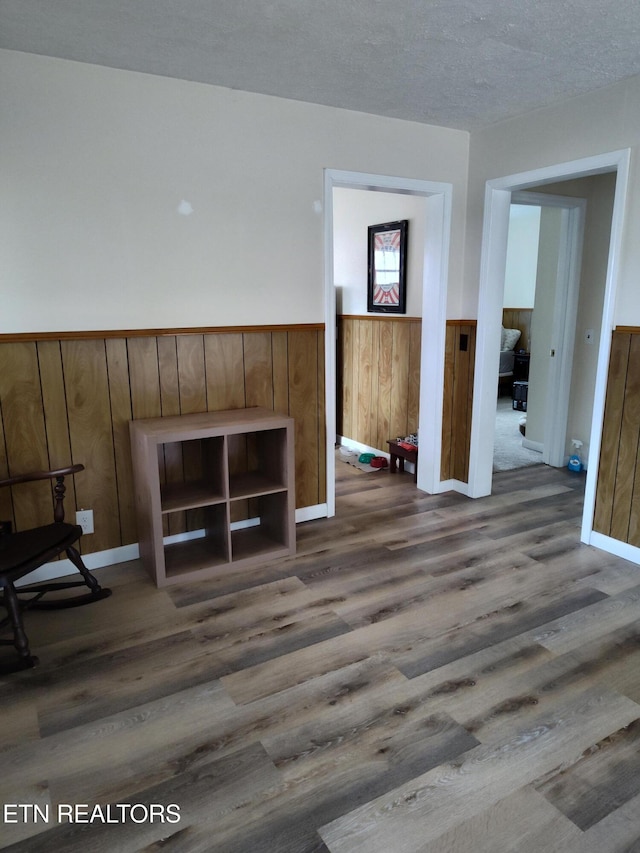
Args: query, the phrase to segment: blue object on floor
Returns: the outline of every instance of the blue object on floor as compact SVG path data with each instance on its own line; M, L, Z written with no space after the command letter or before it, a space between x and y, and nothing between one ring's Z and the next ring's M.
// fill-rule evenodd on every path
M582 469L582 464L580 458L577 454L573 454L568 461L568 470L575 472L580 472Z

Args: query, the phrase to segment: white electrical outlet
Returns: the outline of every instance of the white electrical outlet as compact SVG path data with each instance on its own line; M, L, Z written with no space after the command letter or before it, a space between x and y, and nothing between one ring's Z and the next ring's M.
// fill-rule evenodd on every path
M76 512L76 524L81 526L84 534L90 534L94 532L93 510L81 510Z

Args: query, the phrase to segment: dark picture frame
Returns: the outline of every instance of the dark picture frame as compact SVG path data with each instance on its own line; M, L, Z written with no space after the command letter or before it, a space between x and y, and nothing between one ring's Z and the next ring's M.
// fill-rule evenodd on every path
M368 226L368 293L367 312L402 314L406 313L406 258L408 238L408 220Z

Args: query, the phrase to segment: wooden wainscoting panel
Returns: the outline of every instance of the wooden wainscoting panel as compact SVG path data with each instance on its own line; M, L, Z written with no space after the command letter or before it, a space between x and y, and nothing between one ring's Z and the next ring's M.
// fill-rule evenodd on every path
M640 328L626 328L613 331L606 397L594 516L594 530L607 536L640 548L640 462L638 458L638 449L640 445Z
M622 541L628 541L632 499L638 453L638 443L640 432L640 335L631 335L628 366L627 367L619 446L617 457L616 481L612 515L611 536Z
M274 389L273 384L273 364L271 340L271 332L245 334L243 337L245 382L245 398L247 407L258 406L273 409Z
M413 323L410 327L409 354L408 395L407 418L408 430L408 434L417 432L419 420L420 381L421 369L421 343L422 331L421 324Z
M161 415L161 404L157 338L133 338L127 340L129 367L129 376L132 404L132 415L134 419L157 417Z
M339 319L338 330L340 337L339 348L342 354L342 372L338 384L341 388L342 394L338 404L340 415L338 419L340 423L339 430L340 434L349 437L355 437L353 414L353 398L355 393L354 382L354 373L353 350L354 324L349 318L345 317Z
M187 414L207 411L204 346L204 340L202 335L184 335L177 338L178 372L180 399L180 414Z
M243 335L239 333L230 334L214 334L205 336L205 358L207 382L207 396L208 408L211 412L245 407L245 383L243 345Z
M355 321L352 325L351 345L352 355L351 403L351 432L347 434L355 439L358 435L358 425L359 421L358 414L359 399L360 377L360 366L359 361L360 347L359 343L361 330L361 323Z
M180 414L181 410L180 403L180 391L178 371L178 361L177 340L175 336L168 336L157 339L157 350L160 396L160 403L162 416L171 416Z
M273 332L271 335L272 357L273 395L273 407L274 411L284 414L288 413L289 407L288 358L288 335L283 332ZM324 396L319 394L319 399L324 406ZM324 377L324 363L322 369Z
M378 423L380 408L379 391L380 387L378 370L378 366L380 358L380 331L383 324L378 323L376 324L371 324L371 336L370 359L371 368L370 375L370 395L367 432L369 439L366 444L373 447L380 447Z
M0 343L0 476L81 461L87 469L69 482L66 503L69 518L80 507L94 509L96 533L82 538L84 553L114 548L136 542L128 421L140 418L185 414L191 411L215 411L262 404L296 418L296 477L298 508L326 502L326 429L324 421L324 330L316 324L308 327L248 328L231 332L214 331L180 335L118 335L64 334L57 340L49 335ZM0 491L0 518L12 519L19 530L51 521L51 485L42 482ZM195 447L185 455L169 444L162 451L162 481L179 482L198 462L199 450ZM164 533L178 533L191 528L198 520L177 512L168 518ZM230 462L247 467L246 447L238 449L238 458Z
M163 336L156 339L157 349L161 412L163 416L172 416L181 414L180 383L178 368L178 345L176 336ZM164 446L159 452L159 467L162 483L173 483L182 482L184 478L184 469L182 445L177 443ZM187 531L185 512L175 512L164 518L164 535L173 535Z
M456 479L464 482L468 482L470 437L473 396L473 377L475 358L476 327L474 322L449 321L446 329L442 440L441 471L442 479Z
M627 403L625 410L624 422L630 424L629 432L633 435L633 427L634 423L637 432L640 421L640 333L635 332L632 336L627 386ZM640 437L634 450L632 443L628 442L628 447L621 451L619 458L626 457L629 461L629 465L636 467L631 492L630 512L627 539L628 543L636 547L640 547L640 462L639 457Z
M622 425L626 380L631 342L631 335L627 333L614 333L612 338L600 456L594 516L594 530L605 535L611 535L612 518L618 463L618 455Z
M203 334L177 336L178 378L180 401L180 414L188 414L207 411L204 344ZM182 442L181 447L185 479L192 480L197 479L202 469L202 456L199 442ZM186 512L186 530L198 530L204 526L204 514L199 510ZM171 533L176 532L175 527L171 527ZM170 525L175 519L169 519Z
M355 426L360 442L370 446L373 440L371 429L372 388L373 374L373 330L371 322L361 321L359 327L355 357L358 367L357 401L356 408L356 422Z
M393 388L392 380L393 364L393 325L389 323L376 323L379 344L377 366L378 394L377 423L376 441L372 446L387 451L387 440L398 437L392 433L391 420L391 404Z
M71 456L65 383L63 372L61 351L59 342L44 341L37 344L38 357L49 461L51 468L63 467L70 464ZM67 485L67 495L73 503L73 482Z
M111 409L110 405L105 342L98 340L62 341L61 348L67 394L70 441L74 459L85 464L85 470L76 476L76 499L79 508L94 509L95 532L82 538L83 551L100 551L121 544Z
M453 403L454 397L453 393L455 369L455 344L456 340L455 327L448 324L446 328L443 388L443 404L441 460L441 480L449 480L452 476L451 466L452 452L453 418L454 410Z
M464 482L468 482L471 436L472 416L474 397L474 379L477 329L475 325L470 325L468 328L468 380L466 396L464 403L466 415L465 427L464 456Z
M70 442L66 393L62 363L60 343L52 341L40 341L37 346L44 416L49 459L49 465L51 469L68 466L72 458ZM65 501L66 521L76 521L72 511L76 504L75 487L75 479L71 476L65 480Z
M461 351L461 335L468 334L465 327L455 327L455 362L453 392L454 397L453 404L454 409L452 443L452 477L465 482L468 467L465 455L467 417L466 404L468 395L469 377L469 360L466 353Z
M15 524L11 489L6 488L0 488L0 520L9 521L13 524ZM0 407L0 479L8 478L9 475L7 453L5 439L3 419L1 405ZM0 361L2 358L2 346L0 346Z
M627 542L636 547L640 547L640 464L636 464L631 504L630 509L630 515Z
M50 469L37 350L35 342L14 344L0 347L0 396L9 474L14 475L32 471ZM20 529L36 526L44 515L51 521L52 508L50 483L24 483L13 490L13 507L15 524Z
M317 371L317 395L318 403L316 428L318 447L318 496L317 501L319 505L327 502L327 487L326 478L327 460L326 421L326 409L325 400L326 394L325 371L325 340L324 331L316 333Z
M158 339L154 337L134 337L127 340L127 348L129 379L129 385L132 407L132 419L139 419L162 416L162 410L159 355L158 344ZM165 459L164 454L159 451L159 460L161 483L166 481ZM177 352L176 354L176 367L169 367L170 376L177 368ZM169 533L169 525L165 522L165 534ZM167 357L166 348L163 355ZM179 390L177 393L179 403Z
M410 351L410 325L403 323L393 323L392 383L392 389L390 419L390 438L408 434L408 402Z
M371 447L387 451L387 439L417 431L419 402L420 370L421 319L389 316L343 316L338 319L338 361L339 373L337 384L341 391L338 400L338 430L341 435Z
M289 413L295 420L296 506L311 506L319 503L318 446L317 407L310 402L318 399L317 364L318 353L317 342L317 335L311 336L304 332L291 331L289 335Z
M121 541L128 544L137 541L130 448L129 429L128 424L132 417L131 406L131 396L129 390L128 364L126 340L113 338L105 340L113 436L114 453L116 472L116 495L121 533Z

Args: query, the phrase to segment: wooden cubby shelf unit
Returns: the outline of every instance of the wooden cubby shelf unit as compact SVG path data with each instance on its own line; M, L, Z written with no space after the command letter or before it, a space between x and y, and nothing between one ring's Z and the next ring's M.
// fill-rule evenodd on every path
M259 407L235 410L136 420L130 422L130 432L140 553L144 566L159 587L213 576L217 573L252 563L295 553L295 504L293 419Z

